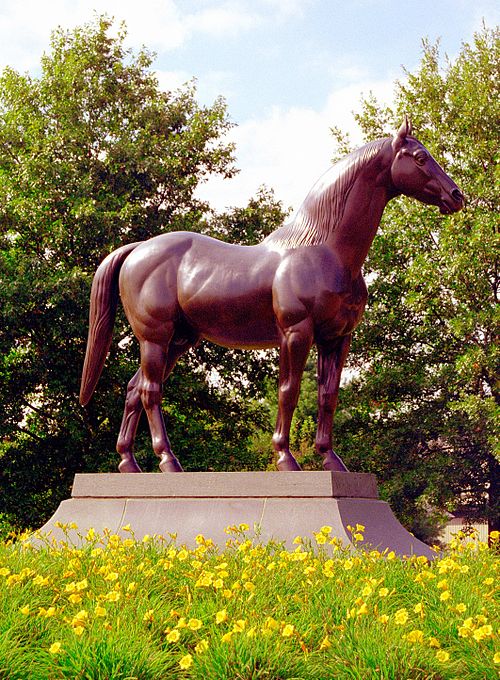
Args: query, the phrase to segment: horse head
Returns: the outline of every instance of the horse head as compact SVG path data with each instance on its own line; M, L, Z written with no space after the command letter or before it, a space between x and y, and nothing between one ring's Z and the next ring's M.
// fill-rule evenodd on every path
M412 134L411 124L406 118L392 143L393 157L391 169L391 180L397 194L403 194L415 198L421 202L438 206L442 214L448 214L459 211L464 205L464 196L457 186L433 158L429 152Z

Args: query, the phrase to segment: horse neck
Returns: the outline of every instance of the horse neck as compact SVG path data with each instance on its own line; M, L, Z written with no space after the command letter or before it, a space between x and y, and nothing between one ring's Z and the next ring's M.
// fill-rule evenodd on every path
M351 273L352 280L356 278L360 273L378 228L386 204L394 194L391 193L390 168L392 157L389 139L389 144L383 146L380 153L365 166L359 173L350 189L341 220L336 225L326 243L334 251L341 262Z

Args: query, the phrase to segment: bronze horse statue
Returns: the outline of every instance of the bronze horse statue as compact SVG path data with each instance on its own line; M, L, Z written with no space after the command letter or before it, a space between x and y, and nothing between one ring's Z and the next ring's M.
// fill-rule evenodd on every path
M249 349L279 347L279 408L273 443L279 470L301 470L289 448L289 433L306 359L314 342L318 351L318 409L316 447L326 470L343 471L348 470L332 449L332 426L342 370L350 344L352 332L362 317L368 293L361 270L388 201L401 194L438 206L445 215L460 210L465 202L462 193L412 133L407 118L396 135L369 143L334 165L312 188L293 221L279 228L256 246L231 245L197 233L173 232L121 247L110 254L97 269L91 291L90 326L79 402L85 405L93 394L109 349L119 295L140 348L140 367L129 383L117 448L121 457L120 472L141 472L133 453L134 438L143 407L148 417L153 446L163 472L182 471L168 438L161 409L162 385L180 356L204 338L225 347Z

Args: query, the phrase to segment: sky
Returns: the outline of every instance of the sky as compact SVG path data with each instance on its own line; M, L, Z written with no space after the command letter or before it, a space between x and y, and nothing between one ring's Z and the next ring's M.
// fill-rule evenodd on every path
M161 88L173 89L196 77L198 102L210 105L218 95L226 100L230 118L236 124L229 136L235 144L239 174L232 180L211 179L199 192L215 209L245 205L262 184L272 188L285 207L297 208L316 179L329 167L335 149L330 129L334 125L349 133L354 144L362 141L352 113L360 110L360 98L372 91L381 102L391 103L395 80L404 80L404 69L415 70L420 62L423 38L441 41L441 52L453 59L459 52L463 42L470 42L484 19L489 28L500 23L500 4L495 0L77 0L0 0L0 70L7 66L37 76L41 55L48 50L51 31L57 27L70 28L91 21L96 14L105 14L127 24L127 44L135 50L144 45L156 53L155 67Z

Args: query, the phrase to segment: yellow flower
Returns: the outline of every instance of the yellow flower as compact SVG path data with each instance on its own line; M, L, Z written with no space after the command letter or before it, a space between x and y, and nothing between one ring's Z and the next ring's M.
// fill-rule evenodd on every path
M485 638L492 636L493 630L491 625L484 625L474 631L472 635L477 642L479 642Z
M500 664L500 652L496 652L493 658L493 663L496 664Z
M136 582L130 582L127 588L127 592L133 592L137 589L137 585Z
M234 623L233 628L233 632L238 633L243 631L246 625L246 620L240 619Z
M491 577L489 577L483 580L484 585L490 586L494 583L494 579Z
M105 617L107 614L106 609L99 605L96 605L94 612L96 617Z
M357 611L357 615L364 615L368 613L368 608L367 604L363 602Z
M440 648L441 645L440 644L436 637L430 637L429 640L429 646L432 648Z
M423 604L421 603L417 603L414 607L414 613L420 614L423 618Z
M119 576L118 573L114 572L111 572L106 575L104 580L112 582L113 581L117 580Z
M153 620L154 609L150 609L146 611L143 617L143 621L146 622L152 622Z
M49 649L49 653L53 655L60 653L64 650L62 650L61 642L54 642L50 647Z
M364 535L358 532L357 532L353 534L353 536L354 540L359 542L364 540Z
M248 581L243 584L243 588L247 591L249 592L253 592L255 590L255 586L252 582Z
M406 640L411 643L422 643L424 640L424 635L422 630L417 629L410 631L406 636Z
M449 653L443 650L438 650L436 653L436 657L439 662L444 663L448 661L450 657Z
M265 630L277 630L279 627L279 623L273 617L269 616L268 616L264 622L262 629Z
M82 635L84 631L84 627L80 625L73 627L73 629L74 633L78 636L80 636Z
M458 603L455 608L456 611L460 613L464 613L466 611L467 607L464 603Z
M233 634L232 632L228 632L221 637L221 642L225 643L229 643L231 640Z
M74 616L73 620L72 625L75 625L80 623L84 623L88 618L88 612L84 609L82 610L81 610Z
M371 594L373 590L371 586L367 584L363 589L361 594L362 594L363 597L367 597Z
M394 560L396 557L396 553L394 551L390 551L387 555L387 560Z
M83 579L75 584L76 588L77 591L81 591L87 589L88 587L88 582L86 578Z
M191 618L188 622L188 628L189 628L194 631L199 630L202 626L203 624L201 620L195 618Z
M209 645L207 640L205 639L204 639L197 643L196 647L195 645L195 650L196 654L200 654L207 650Z
M378 621L383 624L387 624L389 620L389 616L385 614L383 614L378 617Z
M116 602L120 599L121 595L119 591L113 590L104 596L107 601Z
M33 584L39 586L41 586L48 585L49 581L48 577L44 578L43 576L39 575L37 575L33 580Z
M320 532L325 535L328 536L332 531L332 527L328 525L327 525L320 527Z
M447 579L443 579L437 583L437 588L440 589L444 590L448 589L448 583Z
M440 598L441 601L446 601L451 598L451 595L449 591L447 590L446 590L441 593Z
M169 642L177 642L180 638L180 633L178 629L174 629L167 634L166 639Z
M294 626L291 624L286 624L283 629L282 632L282 636L285 637L290 637L293 635L294 631Z
M239 530L242 531L248 531L249 529L249 525L245 523L240 523L239 526Z
M345 560L343 565L345 570L350 570L353 568L354 564L352 560L348 559L346 560Z
M500 531L496 530L492 531L491 531L489 535L491 540L498 540L500 537Z
M216 624L220 624L226 621L228 617L226 609L225 609L218 611L215 616L216 620Z
M68 598L68 599L71 603L76 604L80 603L82 600L82 596L76 593L72 593Z
M27 615L30 613L30 609L29 605L25 605L25 606L19 608L19 610L23 615Z
M9 568L3 567L1 568L0 569L0 576L8 576L11 572L11 570Z
M318 545L322 545L326 543L327 541L327 537L323 534L319 533L317 534L316 534L315 538Z
M296 536L293 540L293 544L302 544L303 542L303 538L300 536ZM1 574L1 569L0 572Z
M399 625L403 625L407 622L408 618L408 613L406 609L407 608L403 608L398 610L395 614L395 623Z
M193 658L191 654L187 654L180 659L179 664L180 668L184 670L189 669L191 666L193 662Z
M331 647L331 643L329 640L329 638L327 634L322 641L319 648L320 650L327 649Z
M177 555L177 559L181 561L183 561L187 559L189 555L188 551L185 549L181 549Z
M130 524L128 524L122 527L122 531L130 532L131 531L131 527Z
M380 597L386 597L389 593L389 589L385 587L379 589L378 593Z

